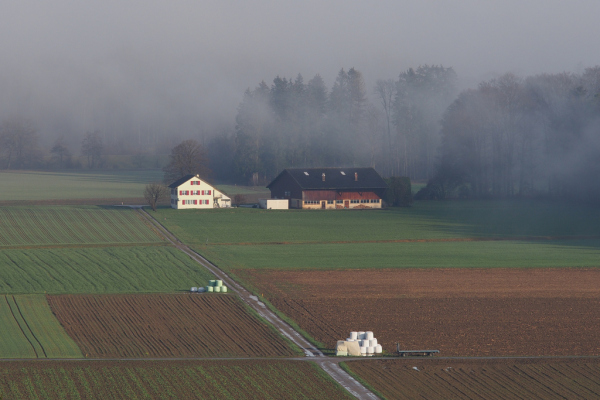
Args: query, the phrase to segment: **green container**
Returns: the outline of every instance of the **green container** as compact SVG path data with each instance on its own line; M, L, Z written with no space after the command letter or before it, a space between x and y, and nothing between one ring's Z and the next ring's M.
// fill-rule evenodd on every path
M209 286L214 287L215 285L215 280L209 280Z
M214 288L214 292L221 292L221 287L218 286Z
M220 287L224 285L223 284L222 280L216 280L216 284L215 285L216 287Z
M227 288L226 286L222 286L221 288L221 292L224 293L226 293L228 289Z
M214 288L211 286L207 286L207 291L209 292L213 292Z

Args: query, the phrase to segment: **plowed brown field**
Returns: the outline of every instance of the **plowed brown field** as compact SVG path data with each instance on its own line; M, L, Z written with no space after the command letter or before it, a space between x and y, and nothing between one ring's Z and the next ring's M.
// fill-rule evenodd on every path
M477 361L433 360L376 360L352 361L347 363L348 367L387 399L484 399L488 400L501 399L600 399L600 359L573 360L495 360Z
M56 316L87 357L126 358L151 357L244 357L267 356L292 356L296 354L276 332L250 313L235 295L158 294L154 295L70 295L48 296L48 302Z
M372 331L387 352L395 351L397 341L403 349L439 349L444 356L561 355L600 355L600 269L431 269L423 270L404 270L313 271L239 270L235 273L256 288L276 307L290 317L317 340L332 349L337 340L345 339L351 331Z

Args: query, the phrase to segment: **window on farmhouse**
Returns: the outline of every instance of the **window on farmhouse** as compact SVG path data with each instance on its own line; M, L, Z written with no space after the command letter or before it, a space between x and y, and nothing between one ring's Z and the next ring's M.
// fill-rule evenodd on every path
M337 200L336 203L339 204L343 204L343 200Z
M333 204L334 203L333 200L329 200L328 199L327 204Z

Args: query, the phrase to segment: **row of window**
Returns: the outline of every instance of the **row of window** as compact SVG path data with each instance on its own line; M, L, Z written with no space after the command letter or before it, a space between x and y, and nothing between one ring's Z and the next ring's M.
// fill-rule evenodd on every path
M351 204L366 203L380 203L380 199L358 199L354 200L349 200ZM306 205L315 204L321 204L321 201L304 201L305 206ZM343 204L345 200L336 200L337 205L338 204ZM327 200L327 204L332 204L335 202L332 200Z
M179 193L179 195L190 195L191 192L191 195L211 195L213 191L209 190L196 190L198 191L191 190L193 191L185 190L180 190Z
M196 205L200 204L201 205L205 204L206 205L210 204L209 201L210 200L182 200L182 205ZM176 202L176 200L172 199L171 200L171 204L175 204Z

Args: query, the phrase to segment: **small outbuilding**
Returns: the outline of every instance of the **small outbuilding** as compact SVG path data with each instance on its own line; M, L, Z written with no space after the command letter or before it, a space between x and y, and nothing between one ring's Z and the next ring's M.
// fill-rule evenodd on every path
M259 199L259 204L260 208L265 209L276 209L280 210L285 209L289 209L289 201L286 199Z
M286 199L289 203L289 208L306 209L357 209L382 208L382 199L387 188L387 184L374 168L290 168L282 171L267 187L271 192L271 199Z
M199 177L199 175L190 175L185 176L170 184L169 187L171 191L171 207L177 209L188 209L223 208L231 207L231 199L226 195Z

